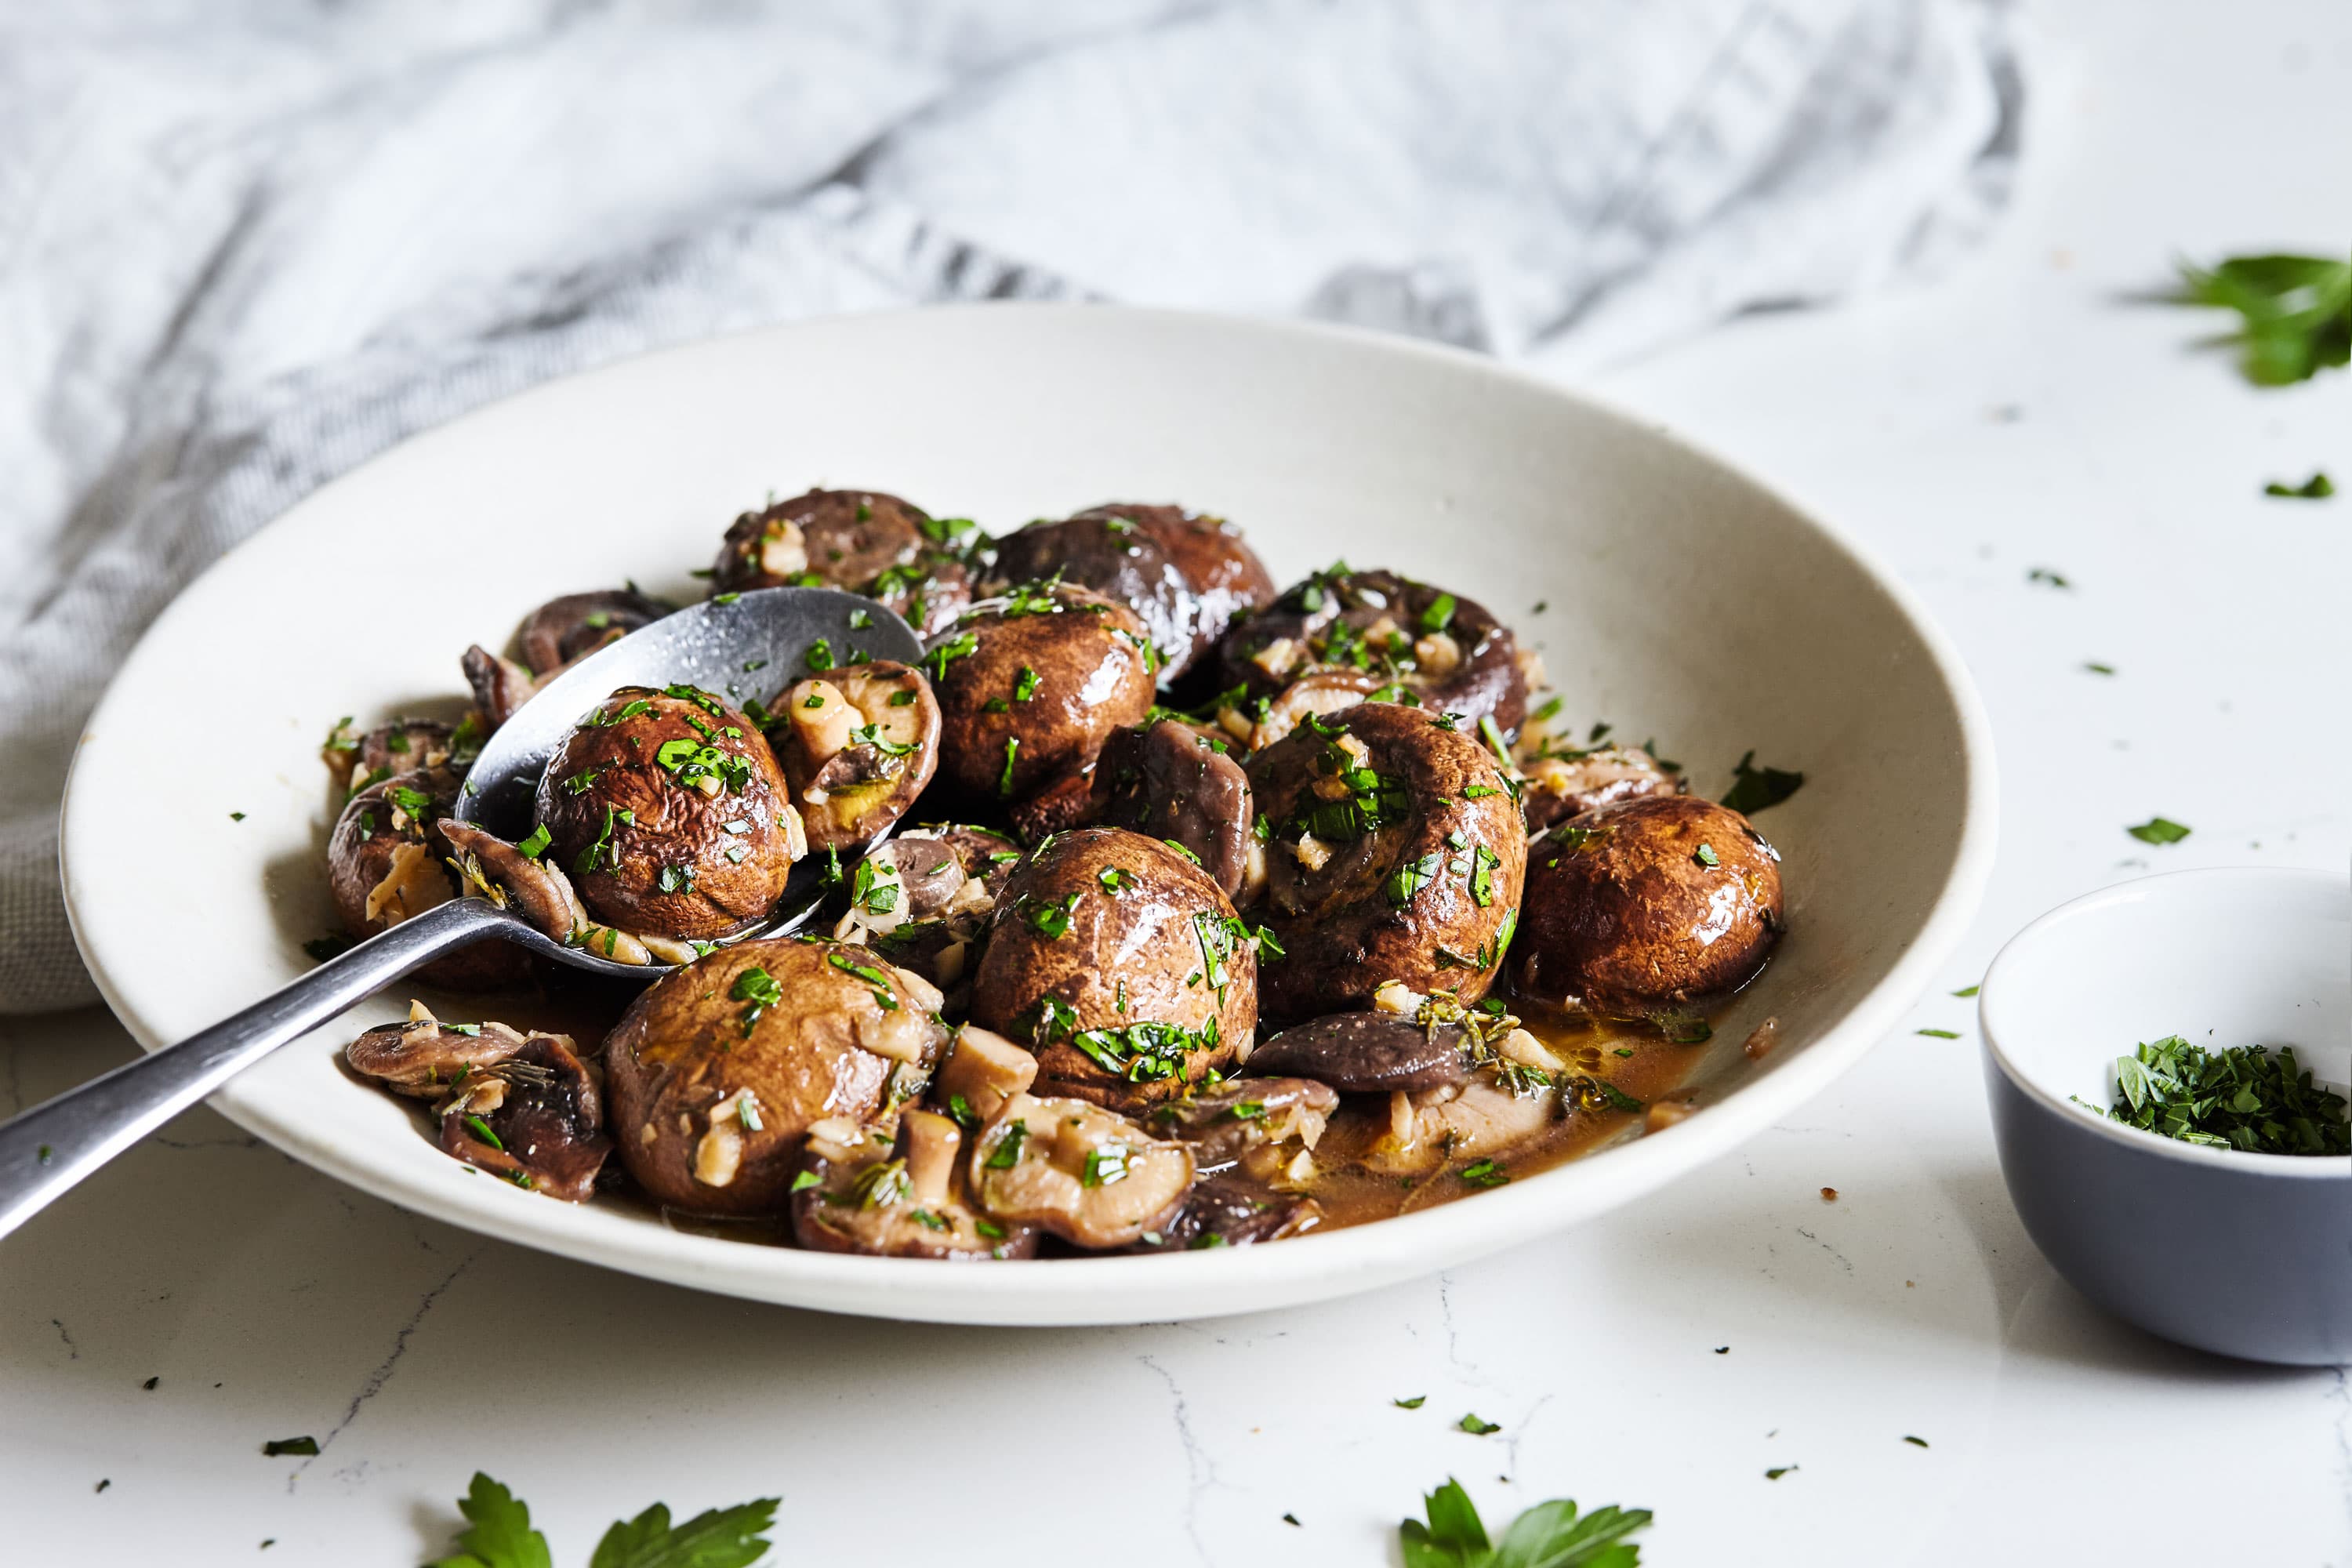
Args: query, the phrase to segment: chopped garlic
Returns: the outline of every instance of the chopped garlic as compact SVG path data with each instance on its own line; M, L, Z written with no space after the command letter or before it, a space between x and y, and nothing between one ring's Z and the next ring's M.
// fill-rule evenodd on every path
M1418 1014L1429 998L1406 986L1402 981L1391 979L1382 983L1372 994L1373 1010L1410 1017Z

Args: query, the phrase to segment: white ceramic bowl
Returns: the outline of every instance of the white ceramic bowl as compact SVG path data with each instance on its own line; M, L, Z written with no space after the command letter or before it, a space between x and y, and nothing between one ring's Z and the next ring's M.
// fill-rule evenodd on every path
M2127 1321L2181 1343L2251 1359L2311 1364L2352 1362L2352 1158L2242 1152L2192 1144L2120 1124L2101 1112L2116 1099L2116 1060L2140 1044L2178 1034L2209 1049L2257 1044L2294 1047L2300 1066L2339 1092L2352 1080L2352 887L2343 876L2301 868L2200 869L2140 879L2079 899L2034 921L2000 951L1981 985L1979 1007L1995 1131L2006 1182L2030 1235L2053 1264L2089 1298Z
M1958 661L1903 589L1833 534L1741 476L1654 430L1479 357L1344 331L1088 307L994 306L828 320L701 343L538 388L409 442L315 494L210 570L154 625L90 721L69 788L63 831L66 890L82 950L110 1005L150 1048L210 1023L301 971L300 942L333 924L319 867L328 807L315 746L334 719L457 706L457 653L474 639L495 643L541 598L625 578L689 595L727 521L762 496L824 483L877 486L999 530L1107 500L1180 500L1242 522L1278 578L1294 579L1339 557L1404 569L1479 599L1543 648L1574 722L1608 719L1690 765L1697 789L1718 795L1743 751L1809 779L1762 823L1785 853L1792 935L1696 1064L1707 1107L1681 1126L1437 1210L1286 1244L1185 1256L971 1268L816 1255L686 1234L618 1206L572 1207L465 1173L426 1142L408 1109L342 1078L333 1054L361 1026L397 1015L404 996L388 994L247 1073L215 1099L221 1110L295 1156L398 1204L512 1240L694 1287L828 1310L967 1322L1050 1323L1158 1320L1267 1308L1370 1288L1536 1237L1643 1194L1787 1115L1889 1030L1960 934L1976 905L1993 848L1993 763L1979 707ZM1751 1063L1738 1043L1768 1014L1780 1018L1780 1048Z

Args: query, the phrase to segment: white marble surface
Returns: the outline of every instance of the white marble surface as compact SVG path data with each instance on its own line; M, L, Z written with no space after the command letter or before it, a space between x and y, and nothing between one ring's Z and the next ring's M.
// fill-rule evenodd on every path
M2176 1350L2105 1320L2055 1279L2021 1232L1992 1158L1966 986L2008 932L2063 897L2154 868L2255 861L2341 867L2352 852L2352 731L2341 720L2352 504L2264 501L2261 483L2326 467L2352 480L2352 379L2260 395L2184 346L2200 322L2119 301L2178 252L2343 243L2352 127L2352 13L2329 0L2270 0L2227 8L2084 0L2051 14L2021 211L1989 254L1941 289L1828 314L1759 318L1606 379L1601 389L1722 450L1855 531L1921 588L1971 661L1996 723L2005 772L2002 861L1979 923L1937 994L1838 1089L1727 1161L1613 1218L1444 1277L1330 1307L1211 1323L1047 1332L943 1330L827 1319L693 1295L560 1261L411 1218L257 1147L209 1111L190 1114L33 1224L0 1252L0 1509L8 1562L242 1562L409 1565L443 1547L467 1474L485 1467L526 1494L571 1564L615 1513L782 1495L779 1562L1034 1561L1381 1563L1419 1490L1456 1474L1495 1521L1546 1496L1654 1507L1650 1562L1970 1564L1990 1561L2352 1564L2352 1386L2344 1372L2261 1369ZM131 1053L110 1020L86 1014L6 1026L0 1111L61 1089ZM2157 812L2194 826L2185 844L2151 851L2121 831ZM316 1434L318 1459L263 1459L263 1438ZM1503 1426L1484 1439L1451 1428L1468 1410ZM2038 564L2070 579L2063 592L2026 582Z

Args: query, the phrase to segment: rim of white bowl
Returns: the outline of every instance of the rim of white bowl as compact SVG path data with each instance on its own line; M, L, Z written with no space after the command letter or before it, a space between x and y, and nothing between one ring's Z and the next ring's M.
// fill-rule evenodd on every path
M2198 880L2236 879L2294 881L2345 892L2345 879L2329 871L2310 868L2239 866L2186 868L2132 879L2064 902L2030 922L2001 946L1980 984L1978 1014L1984 1052L2011 1083L2047 1109L2077 1121L2102 1136L2143 1152L2242 1173L2323 1180L2352 1180L2352 1162L2338 1157L2273 1153L2200 1145L2127 1125L2090 1106L2057 1095L2015 1061L2002 1047L1992 1018L2004 973L2018 953L2056 926L2079 919L2095 918L2107 908L2145 897L2149 884Z
M1964 660L1916 592L1841 528L1711 450L1612 401L1465 349L1340 324L1092 303L996 301L815 317L702 337L533 384L407 437L311 491L199 574L142 635L141 644L184 609L194 588L289 516L333 488L353 482L393 452L496 406L538 395L561 384L628 375L640 362L698 353L713 342L843 328L853 321L981 311L1040 315L1117 314L1186 326L1324 341L1491 375L1600 415L1755 491L1804 522L1885 595L1921 646L1953 701L1965 773L1959 836L1948 871L1913 941L1844 1019L1749 1082L1670 1130L1675 1140L1640 1136L1469 1199L1529 1242L1646 1193L1731 1150L1836 1080L1895 1028L1966 933L1990 876L1998 835L1998 780L1990 721ZM623 1246L582 1232L581 1215L536 1215L526 1226L474 1194L356 1160L341 1147L243 1104L234 1079L206 1103L236 1123L310 1165L375 1195L481 1234L667 1282L745 1297L726 1280L742 1270L792 1276L824 1289L932 1277L937 1266L922 1260L836 1257L788 1248L761 1248L721 1271L703 1250L710 1238L658 1229L634 1236ZM958 1289L980 1316L919 1311L908 1315L944 1321L1076 1322L1147 1321L1148 1316L993 1317L1028 1306L1052 1310L1074 1268L1108 1292L1147 1280L1206 1279L1203 1269L1251 1274L1303 1301L1335 1298L1367 1287L1327 1283L1352 1273L1375 1285L1402 1276L1381 1263L1385 1252L1418 1241L1429 1262L1416 1276L1499 1247L1448 1246L1451 1204L1315 1237L1311 1247L1208 1249L1178 1257L1077 1258L1028 1263L1019 1269L958 1270ZM61 809L61 869L76 945L109 1005L147 1052L171 1043L96 964L73 898L71 779ZM1604 1165L1616 1199L1561 1205L1554 1196L1561 1182L1592 1182L1596 1162ZM123 696L119 669L84 731L102 728ZM873 1315L875 1308L808 1302L815 1310Z

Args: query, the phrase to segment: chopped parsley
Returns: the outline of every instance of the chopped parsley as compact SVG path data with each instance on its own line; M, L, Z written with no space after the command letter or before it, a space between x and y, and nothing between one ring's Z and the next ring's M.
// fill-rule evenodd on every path
M2352 1123L2347 1123L2346 1097L2316 1085L2310 1071L2301 1068L2291 1046L2273 1052L2259 1045L2210 1052L2178 1035L2138 1046L2135 1054L2116 1058L2116 1098L2108 1116L2127 1125L2184 1142L2245 1152L2295 1155L2352 1154Z
M2318 470L2301 485L2291 485L2279 481L2266 483L2263 492L2268 497L2291 499L2321 500L2332 497L2336 492L2336 487L2326 473Z
M2147 822L2128 827L2125 830L2133 837L2149 845L2163 846L2176 844L2189 836L2192 830L2184 825L2158 816L2151 817Z
M1805 782L1805 773L1769 767L1753 767L1755 753L1751 749L1734 766L1735 783L1720 802L1725 807L1748 816L1790 799Z

